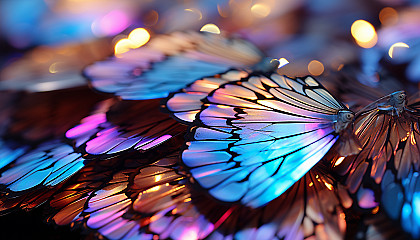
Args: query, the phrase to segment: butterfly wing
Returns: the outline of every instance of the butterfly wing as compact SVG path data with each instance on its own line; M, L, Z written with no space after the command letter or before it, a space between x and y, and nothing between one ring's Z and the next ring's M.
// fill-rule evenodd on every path
M85 221L88 228L94 229L104 236L111 239L156 238L184 239L188 237L195 239L205 237L213 230L213 226L196 208L191 202L191 195L189 187L184 184L187 182L185 174L178 173L179 152L175 152L150 164L145 164L138 160L136 165L131 162L132 167L112 173L110 178L104 178L101 173L92 173L86 176L80 175L79 179L76 184L70 186L54 199L52 206L61 208L57 214L52 218L55 222L64 224L74 221ZM223 212L216 210L219 214Z
M35 207L47 200L57 189L63 182L77 172L85 165L85 161L80 153L75 153L72 147L64 143L57 141L53 141L42 144L34 150L25 153L20 156L6 169L2 173L0 179L0 184L3 192L0 196L1 210L4 211L17 207L28 209Z
M380 206L384 208L388 216L395 220L399 220L403 229L415 237L419 236L415 212L410 209L416 204L413 200L416 190L417 179L416 175L419 169L419 120L417 107L418 103L403 107L401 112L390 104L392 95L388 95L363 110L358 115L355 121L355 134L362 144L363 148L359 154L346 158L335 168L346 177L346 185L349 191L357 200L358 206L365 209L370 209Z
M243 211L233 212L231 216L237 220L228 219L225 224L211 235L209 239L243 239L344 239L346 230L346 225L344 209L352 204L352 201L342 186L338 185L331 176L318 169L312 169L282 195L261 208L252 210L251 212Z
M185 127L179 124L164 113L160 112L159 107L160 106L159 99L155 100L139 101L130 102L126 101L121 102L111 101L104 102L89 116L83 119L80 124L74 127L66 132L66 137L73 141L78 151L86 153L91 157L100 157L107 158L130 151L139 151L143 152L155 147L185 131Z
M248 73L240 70L233 69L224 73L215 75L210 77L207 77L197 80L183 89L177 92L171 94L166 100L165 105L165 109L170 113L172 117L181 122L187 124L189 124L194 121L196 115L200 110L203 104L202 100L211 92L216 89L220 86L231 81L236 81L244 77L248 76Z
M256 74L245 80L225 85L213 92L207 99L206 107L196 116L202 123L197 127L193 127L187 142L188 148L182 153L182 159L185 165L189 167L193 177L201 186L208 190L211 195L220 200L228 202L237 202L254 207L259 207L279 196L297 181L325 155L338 138L333 128L337 110L346 108L331 96L317 81L310 77L303 79L292 79L275 74L265 76Z
M187 238L198 239L309 239L313 237L324 237L338 239L344 239L346 225L343 208L351 205L351 200L343 189L332 177L317 169L313 169L297 182L281 196L262 208L252 209L242 206L222 205L207 196L201 191L195 191L188 182L188 176L180 172L178 151L147 165L142 161L130 162L122 171L115 171L110 164L110 170L93 169L84 169L74 183L55 196L50 205L59 210L52 218L56 223L67 224L72 222L81 223L110 239L154 238L165 239L183 239Z
M140 100L167 97L169 93L179 90L195 80L205 76L213 75L227 70L232 67L245 67L254 65L262 59L263 54L251 44L239 39L228 39L216 34L189 32L176 32L169 35L158 36L142 47L101 62L97 62L85 69L85 74L90 80L93 87L99 91L113 93L125 99L132 100Z
M348 173L347 184L352 193L356 192L361 184L363 176L367 175L369 179L373 180L372 184L378 184L382 181L384 173L388 169L394 169L397 173L398 179L404 179L410 171L418 171L420 163L418 159L419 149L419 123L415 108L409 106L399 115L395 115L395 109L385 103L389 102L390 96L386 96L380 101L373 104L365 110L359 113L355 121L355 134L363 146L363 150L357 155L348 157L338 169L342 173Z
M381 185L382 194L381 195L381 203L385 211L390 218L401 222L401 226L406 232L410 233L412 237L416 239L420 237L420 215L418 211L420 204L420 175L418 171L412 171L401 181L391 170L387 170L384 175Z

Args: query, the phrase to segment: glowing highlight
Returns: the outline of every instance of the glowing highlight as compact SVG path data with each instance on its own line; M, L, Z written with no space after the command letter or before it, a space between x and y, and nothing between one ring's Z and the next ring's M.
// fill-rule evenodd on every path
M405 44L407 43L400 42L396 42L398 43L394 43L389 49L388 54L392 59L393 57L394 48L398 47L409 48L409 45Z
M270 7L264 4L260 3L256 3L251 7L251 11L256 17L263 18L268 16L271 12L271 11Z
M119 57L119 55L129 51L131 49L139 48L140 47L146 44L150 39L150 35L148 31L146 29L142 28L137 28L130 32L130 33L127 38L120 39L115 45L114 50L116 57Z
M351 33L355 40L358 45L364 48L370 48L376 45L378 39L377 34L373 25L368 22L364 20L357 20L352 24L351 29Z
M216 34L220 34L221 32L219 28L220 27L218 27L214 24L210 24L212 23L208 24L207 24L203 26L200 30L202 32L208 32Z
M308 65L308 70L312 75L317 76L321 75L324 71L324 66L321 62L316 60L312 60Z

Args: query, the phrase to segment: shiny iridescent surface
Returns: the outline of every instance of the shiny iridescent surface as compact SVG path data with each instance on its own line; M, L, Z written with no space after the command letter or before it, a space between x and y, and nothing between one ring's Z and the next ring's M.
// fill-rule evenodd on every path
M346 223L343 208L351 205L351 200L342 187L320 169L313 169L281 196L263 208L252 209L241 206L222 205L208 197L201 191L195 191L187 181L188 175L179 171L179 152L173 152L153 163L128 160L123 170L119 171L112 170L104 166L92 166L84 169L73 182L60 193L56 194L50 205L59 211L50 219L59 224L84 223L90 228L96 230L107 239L152 239L156 238L185 239L256 239L307 239L323 237L331 239L344 239Z
M420 162L419 133L420 101L408 100L419 91L420 71L420 10L417 0L330 1L272 0L163 1L109 0L22 0L0 2L0 28L0 182L0 239L227 239L264 239L282 240L347 239L351 240L420 239L418 205ZM94 110L94 105L107 97L111 98ZM280 63L277 67L261 64L266 61ZM98 38L88 42L78 42L93 36ZM46 217L56 225L43 224ZM67 168L75 162L76 169Z
M0 139L0 169L1 169L6 166L10 163L14 161L17 157L21 156L28 148L28 146L20 146L20 145L13 142L5 141L4 141Z
M339 170L343 173L348 173L347 184L351 193L356 192L360 185L365 174L369 176L377 185L381 182L386 169L394 169L397 173L397 179L405 179L410 171L418 171L419 167L419 162L418 158L419 150L418 142L419 138L419 123L417 107L418 103L414 103L413 105L405 106L405 93L401 92L397 92L386 96L370 105L365 109L358 113L355 122L355 134L362 144L363 150L357 155L348 157L343 164L339 166ZM404 98L400 101L395 101L402 96ZM368 168L370 172L367 172Z
M399 91L385 96L367 106L358 113L355 122L355 135L360 140L363 149L358 155L346 157L340 164L336 164L336 169L340 174L345 175L345 184L349 192L355 195L359 207L367 209L383 208L388 216L395 220L400 221L402 229L408 232L415 238L419 238L418 225L419 219L416 212L417 204L415 197L419 192L418 184L419 158L420 146L418 145L420 140L418 102L406 104L406 95L404 91Z
M113 102L109 100L101 103L97 110L91 115L81 120L80 124L70 129L66 133L66 137L73 141L76 148L83 152L96 156L100 155L107 157L129 151L145 151L159 145L177 135L185 131L185 127L177 123L166 114L159 111L159 100L151 100L140 102Z
M84 116L88 115L94 105L103 98L97 95L92 95L90 90L86 86L82 87L56 91L27 94L22 94L10 105L14 107L8 119L9 123L3 135L15 139L19 140L24 143L37 144L54 139L60 139L68 129L78 123Z
M337 120L338 110L345 110L346 107L333 98L317 81L310 77L302 79L292 79L275 74L268 76L256 74L250 76L246 80L224 85L209 95L205 101L205 107L198 113L196 118L202 123L192 129L187 143L188 148L183 152L182 157L184 164L190 168L191 173L195 180L215 198L227 202L238 202L253 207L259 207L266 204L283 193L315 165L328 151L337 140L338 136L334 129L334 125Z
M114 94L128 100L141 100L167 97L169 93L183 88L188 84L204 76L209 76L226 71L232 67L247 67L258 63L263 57L262 53L250 43L239 39L228 39L216 34L189 32L176 32L171 34L159 36L153 39L146 45L101 62L97 62L85 69L85 73L94 88L100 91Z
M14 207L29 208L35 207L47 200L57 189L57 187L81 169L85 164L85 160L82 158L80 153L75 153L72 147L66 144L56 141L51 142L47 142L37 148L18 157L11 167L2 172L0 179L1 188L3 193L0 195L1 211L5 211Z
M196 115L200 110L203 104L201 100L205 99L209 93L226 83L232 81L237 81L237 80L248 76L247 72L239 70L230 70L225 73L197 80L186 88L174 93L169 96L165 105L166 108L171 115L178 121L188 124L194 121Z
M85 221L88 227L96 230L104 236L110 239L153 239L153 237L179 239L194 238L204 238L214 229L213 224L206 220L191 203L191 194L186 184L186 176L178 172L178 151L153 163L147 164L135 164L130 168L111 174L111 178L104 178L100 172L89 170L77 179L78 184L71 185L60 195L55 198L52 206L60 209L53 219L56 223L65 224L75 221ZM69 194L74 196L69 200Z

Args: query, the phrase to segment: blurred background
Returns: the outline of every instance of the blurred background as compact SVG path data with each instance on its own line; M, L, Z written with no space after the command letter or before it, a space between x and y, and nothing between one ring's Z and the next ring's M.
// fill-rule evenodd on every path
M380 64L388 68L398 68L402 79L417 83L420 79L420 58L418 51L420 28L419 0L374 0L369 1L355 0L307 0L217 0L185 1L144 0L140 1L128 0L115 1L107 0L24 0L10 1L0 1L0 40L1 44L0 69L1 88L19 88L31 79L40 82L53 82L63 88L72 85L83 84L84 80L78 73L88 64L116 53L121 53L145 44L150 36L178 31L201 30L242 37L254 43L269 56L290 63L282 69L282 73L290 75L325 75L331 70L338 70L345 64L357 62L365 65L362 69L366 75L374 75ZM32 86L49 90L54 83Z
M279 59L281 66L279 73L294 76L314 75L320 78L328 78L332 72L339 71L347 66L354 67L348 73L363 84L375 86L383 76L392 76L413 92L417 92L420 80L420 1L416 0L216 0L170 0L1 0L0 8L0 90L22 90L32 92L42 92L87 85L81 73L84 67L96 61L140 47L155 35L179 31L206 31L224 35L241 37L255 44L270 57ZM0 218L1 229L17 229L7 233L0 231L0 238L20 239L24 237L51 239L74 239L85 233L71 231L67 228L58 228L44 224L41 209L29 214L18 212Z

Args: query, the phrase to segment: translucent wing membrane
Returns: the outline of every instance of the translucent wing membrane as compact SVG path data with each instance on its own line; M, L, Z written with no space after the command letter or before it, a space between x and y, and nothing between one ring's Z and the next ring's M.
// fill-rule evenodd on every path
M196 191L188 185L187 176L179 172L179 165L178 153L174 153L151 164L137 164L137 168L131 163L132 167L109 175L109 171L105 171L100 175L100 169L87 169L69 186L61 193L57 194L51 205L61 210L51 218L56 222L62 224L67 224L71 222L85 222L86 226L97 231L108 239L202 239L206 238L213 239L308 239L312 238L343 239L346 225L342 206L351 206L351 200L342 187L336 184L331 177L317 170L311 170L280 197L271 202L267 206L257 209L252 209L241 206L221 205L202 193Z
M185 131L184 127L159 110L159 100L149 100L138 102L119 102L113 105L112 102L103 102L99 108L89 116L83 119L80 124L66 132L66 137L72 140L79 151L89 153L92 157L100 155L107 157L125 152L130 150L145 151L152 148Z
M186 123L190 123L195 120L195 116L199 111L203 104L201 100L205 98L212 91L216 89L220 86L228 82L232 81L236 81L244 77L249 76L247 72L239 70L230 70L225 73L212 76L213 77L208 77L197 80L196 81L180 91L174 93L169 96L166 102L165 107L173 117L179 121Z
M47 142L33 150L18 157L14 163L6 170L1 174L0 181L1 186L4 193L0 195L1 211L6 210L18 206L22 208L32 208L42 203L55 192L57 187L78 171L84 166L84 160L79 153L75 153L72 147L59 142Z
M96 190L102 187L106 183L110 182L113 178L113 174L117 171L114 169L119 169L124 160L117 158L116 158L105 161L95 162L86 166L70 180L70 184L55 194L53 198L50 202L50 206L56 210L56 213L49 219L60 225L64 225L79 221L83 219L82 212L86 202L91 194Z
M407 106L405 92L396 92L386 96L364 108L357 116L355 122L355 134L360 141L363 149L358 155L346 157L336 168L338 172L346 176L346 184L350 192L354 194L358 201L358 205L363 208L374 208L381 204L391 218L401 220L401 226L415 237L419 237L418 226L418 217L416 220L415 211L409 210L416 204L412 198L416 191L416 174L419 170L420 135L417 103Z
M404 89L404 85L396 79L380 72L370 75L365 73L366 71L365 66L360 68L353 65L346 65L338 72L328 77L331 82L338 92L337 94L343 102L349 105L352 110L356 112L371 103L384 96L392 93L400 89Z
M169 93L182 88L186 85L204 76L213 75L227 70L231 67L245 67L254 65L262 59L263 54L251 44L239 39L228 39L216 34L189 32L184 33L176 32L169 35L161 35L154 38L145 46L92 65L85 69L85 74L91 81L92 86L99 91L113 93L125 99L134 100L159 98L166 97Z
M361 142L363 149L358 155L346 158L343 163L338 169L343 173L348 173L347 183L351 192L355 192L359 187L365 174L368 175L377 185L381 182L386 169L395 169L398 179L404 179L410 171L418 171L420 162L418 158L419 152L419 124L416 109L409 106L405 107L405 96L404 103L400 106L396 106L395 99L401 92L396 93L385 97L381 100L370 105L363 111L359 113L355 121L355 134Z
M63 207L65 203L72 202L52 218L58 223L67 223L78 218L73 216L81 216L86 219L86 224L90 229L95 229L101 234L110 239L150 239L157 238L187 239L204 238L213 228L213 224L206 220L191 203L191 194L185 184L186 176L177 172L178 164L178 152L148 165L143 164L138 168L127 169L112 175L112 178L105 181L94 174L80 177L79 183L69 187L53 201L54 206L58 206L60 202ZM104 184L92 190L92 186L98 186L98 182ZM69 214L73 217L68 218Z
M310 170L328 151L338 138L337 129L339 110L349 111L329 94L316 80L310 77L302 79L293 79L274 74L266 76L256 74L249 77L245 80L225 85L214 91L206 100L206 107L197 114L197 119L202 123L192 129L187 143L188 147L182 154L182 159L185 165L189 167L193 177L201 186L208 190L211 195L220 200L228 202L237 202L254 207L259 207L278 197Z
M342 208L352 205L351 200L343 188L335 183L330 176L322 173L317 170L311 170L306 174L282 195L271 202L263 208L255 209L250 212L243 211L242 213L233 212L231 216L236 218L236 225L228 225L233 223L227 219L225 227L232 229L236 229L233 234L228 231L221 228L212 235L210 239L314 239L344 239L346 226L345 215Z

